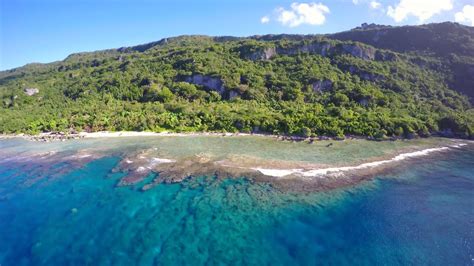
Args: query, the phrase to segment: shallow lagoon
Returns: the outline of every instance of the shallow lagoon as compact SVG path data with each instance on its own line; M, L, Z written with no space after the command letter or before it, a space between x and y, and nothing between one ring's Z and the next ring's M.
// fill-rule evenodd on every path
M433 147L447 145L459 142L452 140L439 138L421 139L406 141L385 141L381 142L361 140L331 141L317 141L313 143L290 141L281 141L271 137L253 136L232 136L228 137L212 136L184 136L180 137L170 136L161 136L159 137L141 137L103 138L75 140L64 142L52 142L48 143L28 141L18 138L0 141L0 153L21 154L48 152L76 152L80 150L90 150L91 152L106 151L110 153L122 154L134 151L153 148L157 149L157 154L166 158L181 158L202 153L208 154L217 159L232 156L244 156L272 160L295 161L326 164L349 163L358 163L368 159L380 157L393 152L419 148Z
M84 140L59 143L37 143L14 139L0 142L0 265L44 265L89 264L109 265L152 264L166 265L241 264L309 265L320 264L404 264L469 265L474 257L473 221L474 217L474 152L472 144L452 149L441 154L416 158L404 167L395 167L378 174L375 178L357 185L323 192L305 192L283 191L266 182L254 182L246 178L218 178L212 175L194 177L178 183L161 184L147 191L140 190L141 185L151 180L151 175L135 186L116 187L125 172L113 171L127 153L142 149L157 148L156 153L164 158L185 158L194 153L206 152L217 159L227 158L230 152L248 157L272 160L344 165L358 163L397 152L449 144L450 140L419 140L415 142L335 142L329 150L324 142L314 144L282 142L264 138L252 138L184 137L186 138L144 139ZM79 150L102 154L78 165L67 165L59 159ZM41 160L52 151L62 156L53 157L58 162Z

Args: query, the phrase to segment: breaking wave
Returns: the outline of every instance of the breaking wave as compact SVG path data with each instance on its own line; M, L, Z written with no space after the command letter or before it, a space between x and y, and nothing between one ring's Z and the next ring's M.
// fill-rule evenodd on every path
M418 151L411 152L405 153L400 154L390 159L364 163L354 166L334 167L318 169L312 169L308 170L302 169L279 169L257 168L253 168L251 169L257 171L266 176L280 177L284 177L288 176L293 175L304 177L323 177L332 174L337 174L349 171L367 169L374 168L379 166L401 161L410 158L425 156L434 152L439 152L448 150L452 148L459 148L468 145L464 143L458 144L444 147L434 148L430 148Z

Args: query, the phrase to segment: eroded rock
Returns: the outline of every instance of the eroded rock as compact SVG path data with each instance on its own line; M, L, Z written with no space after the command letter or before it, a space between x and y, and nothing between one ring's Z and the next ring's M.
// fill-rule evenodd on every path
M351 74L359 76L362 80L374 82L382 80L383 80L386 78L382 75L378 74L367 71L359 68L355 66L349 66L347 69ZM345 68L344 66L343 69Z
M395 53L386 51L379 51L370 46L357 43L336 43L325 40L316 40L309 42L293 43L286 46L278 46L275 48L271 48L267 47L257 48L257 50L250 53L244 53L242 56L247 59L255 61L258 60L268 60L277 55L296 55L302 53L315 54L327 57L344 54L353 56L365 60L393 61L397 58Z
M25 94L29 96L32 96L38 93L39 93L39 89L37 88L25 88L24 91Z
M349 54L355 57L360 58L364 60L374 60L375 58L375 48L368 46L362 46L355 44L343 44L342 47L344 53Z
M327 91L332 89L333 82L331 80L325 79L327 80L319 80L315 82L312 83L313 91L316 92L322 92Z
M254 61L259 60L269 60L276 55L277 55L276 49L273 47L268 47L249 54L245 56L246 58Z
M215 77L207 75L197 74L192 74L194 75L184 77L184 81L197 85L203 86L211 90L217 91L222 96L225 92L224 82L222 81L220 77Z

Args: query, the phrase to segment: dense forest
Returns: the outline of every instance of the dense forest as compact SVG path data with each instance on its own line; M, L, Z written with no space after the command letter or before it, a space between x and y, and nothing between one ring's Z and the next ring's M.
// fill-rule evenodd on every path
M229 37L181 36L143 45L94 52L73 54L62 61L46 64L31 64L11 70L0 72L0 133L34 133L50 131L119 131L123 130L188 132L195 131L226 132L250 132L305 136L330 136L340 138L349 135L365 136L378 139L392 136L403 137L428 136L435 134L453 137L474 138L474 110L469 98L474 89L461 81L472 79L470 66L474 64L474 36L472 28L449 23L463 30L444 34L437 32L437 38L425 42L438 42L441 46L447 40L464 43L461 48L452 48L448 55L414 49L406 50L393 48L393 43L403 43L407 40L391 37L391 45L379 45L362 38L360 34L384 30L383 36L390 36L395 27L374 27L358 28L341 35L312 36L292 35L268 35L243 38ZM429 26L442 29L443 23Z

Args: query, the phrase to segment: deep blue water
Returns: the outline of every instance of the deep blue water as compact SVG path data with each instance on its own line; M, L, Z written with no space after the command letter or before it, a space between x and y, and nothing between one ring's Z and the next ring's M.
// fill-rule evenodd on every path
M0 265L212 265L216 264L263 265L474 265L474 151L470 148L454 150L440 157L426 157L356 186L322 193L292 193L280 191L267 184L249 182L245 179L218 179L211 176L191 179L179 184L163 184L143 193L137 187L115 187L122 174L111 172L120 159L115 157L107 157L90 162L85 167L64 173L58 171L63 165L7 162L0 164Z

